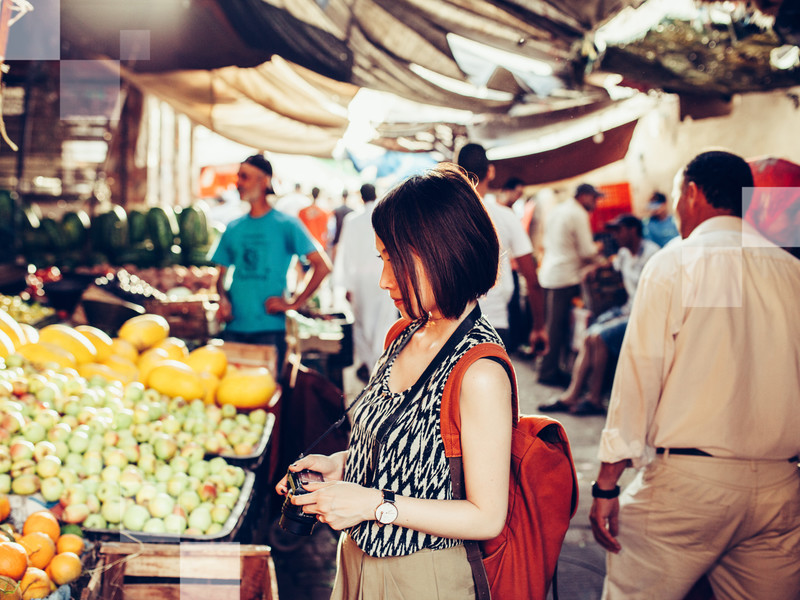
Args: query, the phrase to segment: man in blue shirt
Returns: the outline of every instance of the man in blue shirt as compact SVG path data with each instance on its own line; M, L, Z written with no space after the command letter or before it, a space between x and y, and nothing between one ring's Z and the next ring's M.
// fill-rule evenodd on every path
M220 271L217 287L220 297L218 317L227 323L222 335L223 339L238 342L275 345L277 349L278 368L281 368L286 347L285 336L285 311L301 307L316 290L331 270L330 262L324 251L313 239L298 218L274 210L267 197L274 193L271 183L272 167L269 161L261 155L249 156L239 167L237 186L241 199L251 204L249 213L231 222L221 237L212 255L211 261L219 265ZM304 257L310 266L302 283L298 287L293 297L287 291L287 273L294 256ZM225 287L230 269L230 286Z
M679 235L677 227L673 216L669 214L666 202L666 197L663 193L655 192L652 196L649 205L650 215L643 220L644 232L644 238L652 241L662 247L668 242Z

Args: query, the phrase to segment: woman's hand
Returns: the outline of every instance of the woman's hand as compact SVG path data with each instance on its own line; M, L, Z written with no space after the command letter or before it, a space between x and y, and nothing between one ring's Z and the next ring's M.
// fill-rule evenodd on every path
M304 513L317 515L319 522L327 524L335 530L341 530L358 524L365 521L374 519L376 509L382 500L382 494L378 489L366 488L354 483L340 482L309 483L304 486L310 493L291 497L291 502L296 505L301 506Z
M289 467L290 471L297 472L306 469L320 473L326 482L333 482L343 480L345 462L347 457L347 451L342 451L329 456L318 454L314 454L306 456L293 463ZM285 475L276 486L276 491L282 495L286 495L288 490L287 485L287 478Z

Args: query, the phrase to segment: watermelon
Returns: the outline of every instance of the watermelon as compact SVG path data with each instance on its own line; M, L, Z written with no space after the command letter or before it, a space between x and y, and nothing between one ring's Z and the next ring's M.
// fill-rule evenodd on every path
M201 246L207 245L209 241L208 215L208 207L204 202L200 201L182 210L179 216L179 222L181 245L184 251Z
M128 212L129 236L131 244L141 243L148 239L148 230L146 212L136 209Z
M155 206L150 208L147 214L147 224L150 238L156 249L162 252L169 251L176 242L176 238L178 238L180 231L174 211L170 208L166 208L158 206Z
M33 210L29 208L19 212L22 218L21 229L21 237L20 235L22 249L26 255L37 254L45 252L50 249L51 241L46 231L42 230L40 220Z
M61 229L66 248L75 249L83 248L88 240L91 223L89 216L85 211L80 210L75 212L68 212L63 215L61 222Z
M122 206L118 205L114 205L112 209L106 213L102 225L102 234L103 247L110 250L121 250L127 248L129 244L129 235L127 218L127 214Z
M54 250L63 250L66 245L65 240L60 225L54 218L48 217L43 217L40 222L40 229L47 235L48 241L48 247Z

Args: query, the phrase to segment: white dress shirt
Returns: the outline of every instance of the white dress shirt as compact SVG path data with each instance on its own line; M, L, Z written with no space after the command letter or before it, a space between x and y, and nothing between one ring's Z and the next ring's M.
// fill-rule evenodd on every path
M626 303L620 308L621 314L625 315L629 314L632 307L634 297L643 268L647 262L661 247L656 243L646 239L641 239L638 252L634 254L626 247L620 248L612 262L613 267L621 274L624 286L628 296Z
M499 239L500 251L498 277L496 284L480 301L480 306L483 313L492 326L497 329L505 329L509 328L508 311L508 306L514 291L511 263L511 259L533 253L531 241L523 229L520 221L510 208L500 205L487 198L484 203L495 227Z
M549 211L544 227L543 242L544 252L538 276L542 288L555 289L577 285L581 282L582 268L593 260L597 256L598 252L593 240L588 211L574 198L569 198Z
M697 448L719 457L750 459L789 459L800 450L800 261L769 242L740 218L715 216L698 226L687 239L673 242L650 259L641 276L614 381L606 425L601 437L599 456L603 462L613 463L630 458L637 468L653 459L656 448Z

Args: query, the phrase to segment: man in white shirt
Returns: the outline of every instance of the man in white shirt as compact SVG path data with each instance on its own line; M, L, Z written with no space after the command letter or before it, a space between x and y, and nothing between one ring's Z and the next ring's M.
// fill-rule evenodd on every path
M655 242L643 238L643 222L632 214L622 214L604 225L614 238L619 248L612 261L613 268L621 274L623 285L627 294L627 300L623 305L614 307L595 317L594 321L587 331L573 367L572 378L568 389L553 403L538 405L541 412L569 412L574 415L600 415L605 414L601 395L609 358L619 355L634 296L642 270L647 262L660 248ZM591 270L585 277L592 277L596 270ZM586 396L581 398L585 384L587 388Z
M698 154L677 176L673 195L682 238L657 253L646 265L639 283L615 378L608 415L599 450L601 469L592 487L593 503L590 516L594 537L608 551L604 599L680 600L705 573L718 599L797 600L800 587L800 480L796 463L800 445L800 368L800 320L796 302L800 295L800 261L772 244L741 219L753 178L745 160L726 152L715 151ZM617 481L627 466L642 468L620 499Z
M513 294L514 288L511 260L515 260L517 272L523 277L532 314L532 328L530 332L526 332L532 349L536 352L545 351L548 344L546 331L544 325L544 300L542 290L538 280L532 245L519 220L510 208L485 199L489 186L495 174L495 168L488 160L485 150L481 145L474 143L467 143L460 149L456 158L458 165L477 180L475 188L480 197L484 200L484 205L495 226L500 244L500 263L497 283L479 302L481 309L500 336L506 346L511 348L508 306Z
M366 382L375 364L382 353L386 332L400 316L390 296L380 289L379 282L383 265L375 248L375 235L371 220L376 200L375 187L371 184L365 184L359 189L364 206L362 211L349 213L344 217L337 252L334 260L333 285L344 289L354 314L353 338L358 377Z
M569 347L570 316L574 298L579 297L583 268L600 258L598 247L593 238L588 214L594 209L598 198L604 195L592 185L585 183L578 186L574 197L563 202L552 209L546 219L543 240L544 251L539 276L545 295L549 349L542 359L537 380L542 384L566 387L570 380L570 374L562 370L561 363Z

